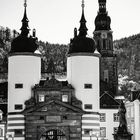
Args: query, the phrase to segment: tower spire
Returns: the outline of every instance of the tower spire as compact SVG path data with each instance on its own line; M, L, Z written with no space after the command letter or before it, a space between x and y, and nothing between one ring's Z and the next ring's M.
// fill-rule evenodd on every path
M88 30L86 26L86 22L84 14L84 6L85 8L84 0L82 0L82 6L81 4L82 8L82 14L80 22L79 35L82 36L86 36L87 34L87 30Z
M26 36L28 35L30 28L29 30L28 23L29 21L27 17L26 10L27 4L27 0L24 0L24 15L22 21L22 26L20 30L21 30L21 35Z

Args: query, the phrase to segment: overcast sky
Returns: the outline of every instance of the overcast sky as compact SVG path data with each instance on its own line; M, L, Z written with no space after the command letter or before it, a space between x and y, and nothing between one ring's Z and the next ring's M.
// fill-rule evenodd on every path
M30 29L36 28L37 32L37 36L39 40L46 41L53 43L68 44L71 37L73 37L73 31L75 27L79 28L79 21L81 17L81 0L27 0L27 14L29 21L29 25ZM140 0L107 0L107 9L108 13L111 18L111 28L113 32L114 40L129 36L135 34L140 33ZM15 29L19 31L21 24L21 19L23 18L24 8L23 6L24 0L0 0L0 25L5 27L9 27L11 29ZM85 17L87 21L88 35L92 37L93 36L93 32L95 28L94 21L97 14L98 8L98 0L85 0Z

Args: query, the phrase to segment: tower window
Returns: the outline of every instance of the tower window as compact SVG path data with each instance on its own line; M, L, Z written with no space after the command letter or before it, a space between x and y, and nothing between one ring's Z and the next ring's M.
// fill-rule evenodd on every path
M15 106L15 110L19 110L23 109L23 108L22 104L16 104Z
M106 120L106 118L105 113L101 113L100 116L100 122L105 122Z
M21 83L17 83L16 85L15 83L15 88L23 88L23 84Z
M84 88L87 89L91 89L92 88L92 84L84 84Z
M92 104L85 104L84 107L86 109L92 109Z

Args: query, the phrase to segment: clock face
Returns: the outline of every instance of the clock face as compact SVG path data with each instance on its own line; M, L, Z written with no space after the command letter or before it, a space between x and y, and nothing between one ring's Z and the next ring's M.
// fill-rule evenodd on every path
M105 38L103 39L107 38L107 33L103 32L102 34L101 32L101 38Z

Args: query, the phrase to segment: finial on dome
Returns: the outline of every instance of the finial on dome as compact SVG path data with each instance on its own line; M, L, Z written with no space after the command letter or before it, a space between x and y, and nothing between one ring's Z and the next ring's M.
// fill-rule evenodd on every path
M88 30L86 26L86 22L84 14L84 6L85 8L84 0L82 0L82 6L81 4L82 8L82 14L80 22L79 35L82 36L86 36L87 34L87 30Z
M84 0L82 0L82 4L81 7L82 5L82 9L84 12L85 3L84 5Z
M24 7L27 7L27 0L24 0Z
M30 28L29 30L28 23L29 21L27 17L26 10L27 4L27 0L24 0L24 15L22 21L22 26L20 30L21 30L21 35L26 36L28 35Z

